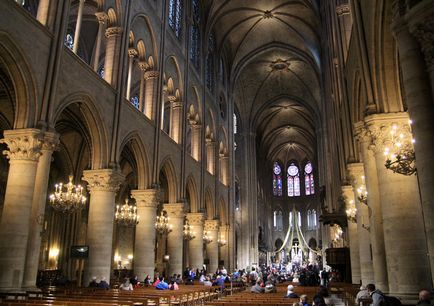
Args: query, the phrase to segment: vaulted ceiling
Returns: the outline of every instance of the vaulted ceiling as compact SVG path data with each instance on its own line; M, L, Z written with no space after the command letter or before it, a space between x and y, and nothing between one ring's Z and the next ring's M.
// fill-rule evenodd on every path
M319 124L320 92L320 39L319 35L320 21L317 0L218 0L213 3L211 11L212 21L217 43L222 50L231 69L231 81L236 107L243 123L243 128L257 134L258 148L269 161L278 160L284 162L293 158L300 160L314 158L316 145L315 128Z

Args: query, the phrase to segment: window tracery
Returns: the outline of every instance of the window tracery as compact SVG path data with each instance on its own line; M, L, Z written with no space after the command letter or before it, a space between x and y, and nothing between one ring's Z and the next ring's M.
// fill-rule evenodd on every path
M281 168L277 161L275 162L273 166L273 195L276 196L282 196L282 178L281 174L282 174Z
M182 0L169 0L168 20L169 24L169 25L175 33L176 37L180 38L181 34L182 24Z
M288 168L287 171L287 178L288 196L291 197L300 196L300 184L299 169L297 165L293 162L292 162Z

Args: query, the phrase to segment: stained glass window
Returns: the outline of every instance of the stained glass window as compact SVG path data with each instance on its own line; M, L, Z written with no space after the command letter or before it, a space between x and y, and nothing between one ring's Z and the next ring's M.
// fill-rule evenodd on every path
M311 210L308 210L307 215L307 225L308 229L311 229L312 228L311 215Z
M276 161L273 166L273 195L276 196L282 196L282 183L281 168L280 166Z
M304 169L305 183L305 191L306 195L312 195L315 193L314 186L314 181L313 168L311 162L307 162Z
M74 43L74 39L72 33L67 33L67 35L66 35L64 43L66 47L67 47L71 50L73 49Z
M317 215L315 210L312 210L312 229L316 229L317 227Z
M98 70L98 72L97 72L100 77L103 78L104 78L105 70L105 68L103 64Z
M135 95L130 98L130 103L135 107L138 109L139 109L139 99L137 95Z
M190 59L195 67L199 69L200 60L199 62L200 46L200 11L199 0L192 0L192 17L193 21L192 22L191 31L190 36L191 34L190 51Z
M289 197L300 196L300 183L299 170L298 166L295 165L295 163L291 163L289 167L288 166L287 179L288 195Z
M208 41L208 52L206 60L206 84L208 88L212 91L214 87L214 55L215 43L215 39L213 34L211 34Z
M180 38L182 25L182 0L169 0L169 4L168 17L169 26L174 30L175 34L178 38Z

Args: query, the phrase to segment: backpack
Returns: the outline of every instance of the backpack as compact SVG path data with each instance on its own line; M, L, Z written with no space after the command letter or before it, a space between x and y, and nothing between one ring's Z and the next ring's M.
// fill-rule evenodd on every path
M383 296L383 300L380 304L380 306L402 306L402 304L400 300L396 297L392 296L381 295Z

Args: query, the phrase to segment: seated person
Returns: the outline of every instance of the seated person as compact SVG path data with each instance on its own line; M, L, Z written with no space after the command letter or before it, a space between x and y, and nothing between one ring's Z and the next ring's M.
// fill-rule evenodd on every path
M264 293L265 291L264 287L262 287L262 281L263 280L259 279L257 280L255 285L251 287L251 292L254 293Z
M177 283L175 282L177 281L171 281L171 283L169 285L169 290L179 290L179 287Z
M144 286L150 286L151 284L151 279L149 275L146 275L145 279L144 280Z
M293 293L294 287L294 286L290 284L291 285L288 285L287 289L287 293L285 297L288 298L299 298L298 293L297 295L294 291Z
M125 279L124 283L121 284L119 288L119 289L127 291L132 291L133 289L133 287L128 278L125 278Z
M203 284L205 286L209 286L211 287L212 285L211 278L208 276L207 276L204 281Z
M265 293L276 293L277 291L276 287L274 285L271 281L267 281L265 285Z
M98 284L96 276L95 276L93 277L92 278L92 279L89 283L89 287L97 288L98 286Z
M133 287L137 287L135 286L139 283L138 278L139 277L135 276L131 278L130 279L130 283L131 283Z
M366 299L370 299L370 296L368 290L363 286L361 286L359 291L356 296L356 305L359 305L361 301L361 300Z
M169 287L168 283L165 282L164 277L160 277L159 281L155 288L158 290L168 290L169 288Z
M304 294L300 296L300 302L302 306L310 306L308 302L308 298L307 295Z
M108 283L107 282L105 277L103 277L99 283L98 286L98 288L106 289L106 290L110 289L110 287Z

